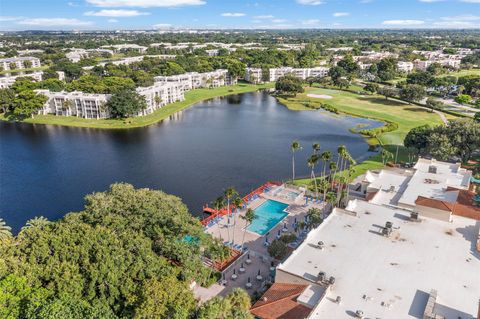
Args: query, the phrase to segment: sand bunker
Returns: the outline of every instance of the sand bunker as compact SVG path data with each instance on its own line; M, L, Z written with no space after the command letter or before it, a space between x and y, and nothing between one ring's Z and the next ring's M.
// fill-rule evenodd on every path
M325 99L332 99L332 96L328 95L318 94L307 94L308 97L316 98Z

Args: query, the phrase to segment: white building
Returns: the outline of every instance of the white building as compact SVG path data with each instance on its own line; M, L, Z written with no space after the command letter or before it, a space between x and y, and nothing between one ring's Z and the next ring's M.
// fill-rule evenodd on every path
M263 73L261 68L246 68L245 76L244 77L245 81L247 81L251 83L259 83L263 82Z
M404 61L400 61L398 62L397 63L397 67L399 71L407 73L411 73L412 72L414 68L414 64L412 62Z
M145 53L148 48L149 47L142 46L135 44L119 44L117 45L105 45L101 47L104 48L111 48L115 54L116 53L118 52L135 51L141 53Z
M156 82L153 86L145 87L140 87L136 89L137 93L144 96L147 103L147 108L144 110L139 112L136 116L141 116L153 113L157 109L174 102L184 100L184 88L180 85L176 83L160 83Z
M94 94L79 92L51 92L48 90L36 90L38 93L46 95L48 99L43 108L39 112L39 114L54 114L60 116L74 116L91 119L102 119L110 117L110 112L107 106L107 103L111 95L107 94ZM140 87L135 90L145 98L147 105L146 109L139 112L135 116L141 116L153 113L157 109L163 107L164 105L178 101L184 100L184 91L182 87L174 83L156 83L152 86L148 87Z
M233 77L229 76L228 71L224 69L220 69L210 72L201 73L195 72L191 72L183 74L168 76L158 76L154 78L155 82L164 83L177 83L182 86L185 90L189 90L198 88L213 87L219 87L233 84L237 81Z
M36 68L41 67L40 59L39 59L35 57L11 57L13 58L8 58L0 59L0 67L4 70L24 69L25 68ZM26 62L30 62L30 66L26 66Z
M88 57L88 52L84 49L72 48L71 47L70 52L67 53L66 56L71 62L75 63L80 61L80 60Z
M22 77L31 77L35 80L38 81L42 81L43 71L39 71L30 73L26 74L23 74L7 75L0 77L0 88L7 88L14 84L17 78Z
M60 116L73 116L91 119L102 119L110 117L110 113L106 104L110 96L106 94L92 94L73 91L75 92L51 92L48 90L35 90L40 94L42 94L48 97L48 99L44 106L39 112L39 114L54 114Z
M305 240L292 254L289 258L277 267L275 283L304 285L305 289L294 301L300 305L309 308L309 315L300 318L316 319L373 318L395 319L414 318L443 319L476 318L479 308L478 300L480 293L480 253L475 246L479 234L478 221L456 215L450 223L436 219L412 217L410 212L354 199L345 210L336 208L319 227L311 231Z

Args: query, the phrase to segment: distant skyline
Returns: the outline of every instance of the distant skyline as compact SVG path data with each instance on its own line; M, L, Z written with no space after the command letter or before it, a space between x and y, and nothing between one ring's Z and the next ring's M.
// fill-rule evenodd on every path
M44 0L3 0L0 4L0 30L5 31L28 30L108 30L189 28L198 29L264 29L337 28L341 29L356 28L392 28L396 29L411 28L435 28L439 29L480 28L480 0L263 0L229 1L225 0Z

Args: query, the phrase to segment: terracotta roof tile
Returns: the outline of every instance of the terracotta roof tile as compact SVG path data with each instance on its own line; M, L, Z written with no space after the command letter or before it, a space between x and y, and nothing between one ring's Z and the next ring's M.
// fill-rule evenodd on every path
M424 197L422 196L418 196L415 202L415 204L422 206L430 207L433 208L446 211L453 211L454 205L454 204L436 199Z
M261 299L254 304L251 309L251 313L255 316L264 319L302 319L307 317L310 313L311 309L301 304L296 301L297 297L304 291L307 286L308 285L278 283L274 283L264 294Z

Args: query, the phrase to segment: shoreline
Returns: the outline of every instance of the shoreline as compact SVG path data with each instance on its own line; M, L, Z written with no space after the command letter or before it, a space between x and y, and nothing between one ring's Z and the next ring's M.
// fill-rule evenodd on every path
M87 119L70 116L42 115L36 115L33 119L29 118L19 121L12 121L5 117L5 114L0 114L0 121L12 123L18 123L65 126L70 127L104 129L128 129L144 127L155 124L178 112L182 111L197 103L214 98L244 93L254 92L259 90L273 87L273 83L269 83L257 85L246 83L241 83L231 86L226 86L210 89L205 88L192 90L185 93L185 100L169 104L157 110L151 114L145 116L122 119Z

